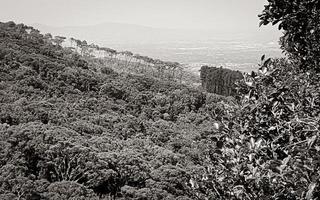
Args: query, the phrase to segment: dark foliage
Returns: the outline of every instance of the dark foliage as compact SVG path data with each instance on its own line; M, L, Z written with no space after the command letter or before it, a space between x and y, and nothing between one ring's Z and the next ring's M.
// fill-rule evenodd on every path
M243 77L242 73L238 71L234 71L229 69L225 69L221 67L219 68L214 67L202 66L201 69L201 74L200 74L202 85L205 91L212 93L213 93L226 96L234 96L236 93L236 87L235 83L239 80L241 80Z
M292 59L267 59L263 56L259 71L247 74L237 83L238 99L200 92L172 81L168 82L135 74L119 73L113 70L99 66L100 61L93 62L83 51L83 57L58 45L64 37L53 38L48 35L43 36L36 30L24 25L9 23L0 23L0 123L0 199L224 199L281 199L290 200L301 199L314 200L319 199L320 191L319 163L320 139L320 86L316 51L310 50L306 55L302 48L301 55L311 56L316 61L306 67L305 63ZM317 6L317 1L270 1L270 4L278 6L282 9L302 9L309 4ZM216 92L230 92L225 87L232 79L225 83L220 81L224 75L230 73L225 70L215 69L217 78L214 87ZM272 13L277 13L277 9L268 11L272 6L263 11L267 21L273 20ZM289 21L299 16L299 12L293 12ZM306 17L298 18L303 26L306 22ZM300 54L288 51L299 59ZM202 80L208 80L206 75L202 74ZM296 42L290 40L288 44L292 45ZM318 13L316 7L312 11ZM129 59L125 64L129 66Z
M215 143L208 139L211 134L218 134L219 130L209 125L217 122L216 118L224 113L226 102L232 103L233 99L228 99L220 96L205 94L172 81L168 82L140 75L119 74L107 66L101 67L95 62L60 46L63 37L52 38L49 34L43 35L31 27L11 22L0 24L0 132L0 199L144 199L193 199L198 198L189 182L198 169L206 167L205 160Z
M300 62L299 67L303 69L313 69L319 71L320 61L319 57L320 49L320 27L319 23L320 17L320 2L316 0L268 0L268 3L265 7L263 13L259 16L261 21L259 25L266 25L270 23L273 25L278 24L279 30L283 30L284 35L280 38L282 49L289 55L290 59Z

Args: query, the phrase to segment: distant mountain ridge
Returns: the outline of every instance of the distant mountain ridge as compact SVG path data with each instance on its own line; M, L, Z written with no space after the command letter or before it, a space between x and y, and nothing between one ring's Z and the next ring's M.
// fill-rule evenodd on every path
M181 38L181 32L175 30L154 28L138 25L125 24L115 23L104 23L102 24L86 26L74 26L56 27L39 24L32 25L37 28L43 32L50 32L54 34L59 34L71 37L71 36L88 40L92 41L96 43L102 43L127 44L156 43L175 40Z
M264 54L271 57L280 57L281 53L277 42L280 35L271 29L257 29L258 31L247 30L247 31L240 30L236 33L224 32L221 30L196 30L156 28L138 25L115 23L103 23L101 24L86 26L71 26L57 27L39 24L33 24L34 27L38 29L43 33L51 33L54 35L59 35L68 37L72 37L92 43L122 51L131 51L143 55L163 60L169 60L190 65L201 63L200 66L204 64L227 67L234 70L249 71L254 69L258 62L258 58ZM198 71L201 67L196 67L194 71Z
M177 29L155 28L146 26L130 24L105 22L101 24L84 26L65 26L59 27L40 24L31 24L42 32L49 32L55 34L59 34L71 37L71 36L83 39L91 40L96 43L112 43L116 44L121 43L131 44L156 43L184 41L199 41L222 40L237 40L242 41L246 40L266 42L274 42L278 40L280 34L271 30L255 31L250 30L235 32L230 32L217 29L215 30L203 30L181 29Z

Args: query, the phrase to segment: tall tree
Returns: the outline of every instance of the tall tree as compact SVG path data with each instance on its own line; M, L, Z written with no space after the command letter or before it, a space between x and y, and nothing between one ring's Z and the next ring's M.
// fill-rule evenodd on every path
M281 47L292 60L298 61L302 64L299 66L303 69L314 69L320 72L320 23L319 25L320 17L320 1L314 0L268 0L268 3L263 11L261 15L259 15L261 21L259 26L271 23L273 25L278 24L279 30L283 30L283 35L280 39Z
M56 45L61 46L64 41L65 41L66 37L60 36L55 36L53 40L52 40Z

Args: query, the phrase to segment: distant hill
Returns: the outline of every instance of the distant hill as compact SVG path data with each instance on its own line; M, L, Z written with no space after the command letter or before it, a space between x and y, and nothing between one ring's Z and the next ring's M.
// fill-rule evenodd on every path
M54 35L61 35L86 40L90 43L95 43L99 45L108 47L123 51L127 50L144 55L164 60L168 60L198 66L192 71L198 71L202 65L207 64L205 65L223 66L231 69L245 71L252 71L258 62L258 58L265 54L270 57L277 57L281 56L281 52L277 43L279 37L279 33L270 28L263 28L255 30L239 30L237 33L219 30L219 27L214 30L195 30L155 28L137 25L116 23L104 23L90 26L76 26L56 27L39 24L32 25L43 33L51 33Z
M70 26L58 27L41 24L33 24L34 27L45 33L48 32L57 35L61 34L61 35L86 39L98 43L123 44L139 44L162 43L167 43L181 41L199 41L226 40L231 40L246 41L244 40L267 42L277 41L279 37L279 33L271 29L265 29L262 31L257 31L249 30L236 32L238 33L219 30L202 30L174 29L156 28L145 26L131 24L115 23L104 23L100 24L87 26Z

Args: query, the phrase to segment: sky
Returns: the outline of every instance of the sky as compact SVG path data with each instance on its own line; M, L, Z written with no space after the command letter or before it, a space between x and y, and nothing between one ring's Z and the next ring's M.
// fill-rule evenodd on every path
M263 10L263 6L267 0L0 0L0 21L14 21L20 23L31 24L38 23L53 26L75 26L92 25L107 22L134 24L160 28L222 30L229 30L233 31L246 30L257 30L259 21L257 15Z

